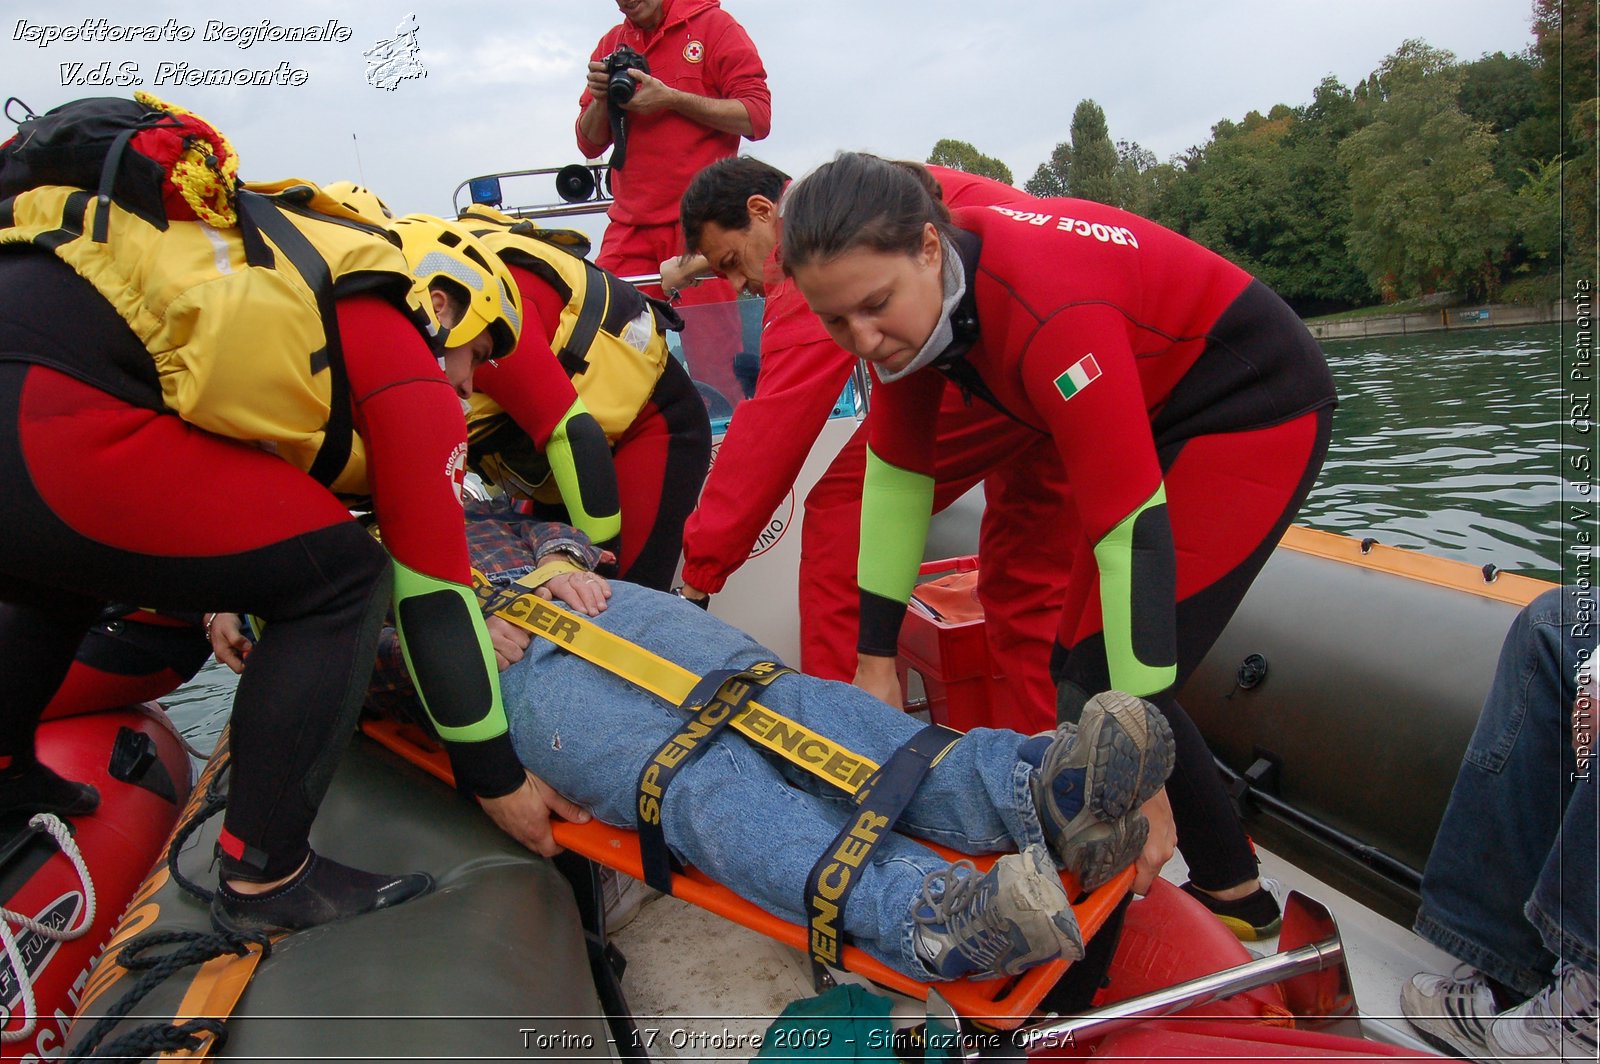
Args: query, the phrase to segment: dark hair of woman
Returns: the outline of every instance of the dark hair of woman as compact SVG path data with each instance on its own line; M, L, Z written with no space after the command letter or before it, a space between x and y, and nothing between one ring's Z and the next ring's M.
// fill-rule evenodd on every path
M950 225L944 204L930 194L922 178L906 166L862 153L841 153L790 188L783 204L782 254L786 272L815 260L827 260L857 248L913 255L921 248L925 226L931 223L948 237Z

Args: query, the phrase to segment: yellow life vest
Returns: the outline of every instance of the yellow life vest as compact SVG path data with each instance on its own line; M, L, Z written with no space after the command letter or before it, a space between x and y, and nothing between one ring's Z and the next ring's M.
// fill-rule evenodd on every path
M0 210L0 246L26 244L50 250L103 295L134 330L155 365L163 405L196 426L219 435L259 445L312 474L338 493L361 494L367 490L364 448L350 426L349 400L332 300L364 290L383 296L410 314L427 336L432 316L416 293L403 255L382 233L308 182L290 180L269 185L248 185L237 196L241 225L222 229L202 221L169 221L162 227L79 188L43 185L17 194ZM90 236L100 211L111 212L104 242Z
M651 395L670 355L665 336L667 323L660 309L632 286L567 249L587 243L579 233L575 242L561 230L545 230L476 204L462 213L460 222L508 263L528 270L553 286L566 300L551 346L571 380L580 399L613 444L630 427ZM494 401L478 393L470 400L468 412L469 438L476 441L491 433L506 415Z

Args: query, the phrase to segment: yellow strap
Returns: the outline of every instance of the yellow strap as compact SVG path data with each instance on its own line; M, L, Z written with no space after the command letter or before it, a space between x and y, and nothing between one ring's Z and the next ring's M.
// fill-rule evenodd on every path
M588 572L585 568L569 558L557 557L520 578L517 582L521 587L538 588L560 574L577 572Z
M692 672L535 595L504 592L487 605L498 616L569 651L672 704L680 705L699 680ZM753 742L853 796L878 769L878 764L752 700L728 722Z

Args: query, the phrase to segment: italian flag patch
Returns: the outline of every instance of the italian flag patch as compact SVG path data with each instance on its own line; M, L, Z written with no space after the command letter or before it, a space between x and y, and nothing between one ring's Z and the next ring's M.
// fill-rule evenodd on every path
M1101 376L1102 372L1094 356L1090 352L1055 379L1054 383L1064 399L1071 399L1083 389Z

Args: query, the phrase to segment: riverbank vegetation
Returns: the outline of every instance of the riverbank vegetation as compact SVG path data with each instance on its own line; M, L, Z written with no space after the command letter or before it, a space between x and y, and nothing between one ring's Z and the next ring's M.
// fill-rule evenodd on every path
M1068 137L1022 186L1033 195L1068 195L1109 203L1154 219L1226 255L1278 291L1305 316L1450 292L1458 300L1545 302L1561 297L1560 269L1594 278L1596 238L1596 12L1592 0L1533 0L1531 47L1464 61L1421 40L1406 40L1370 75L1352 88L1326 76L1303 104L1279 104L1216 124L1208 141L1164 162L1134 142L1112 139L1107 116L1094 100L1082 100L1075 110ZM965 142L943 140L928 160L1011 181L1010 169Z

